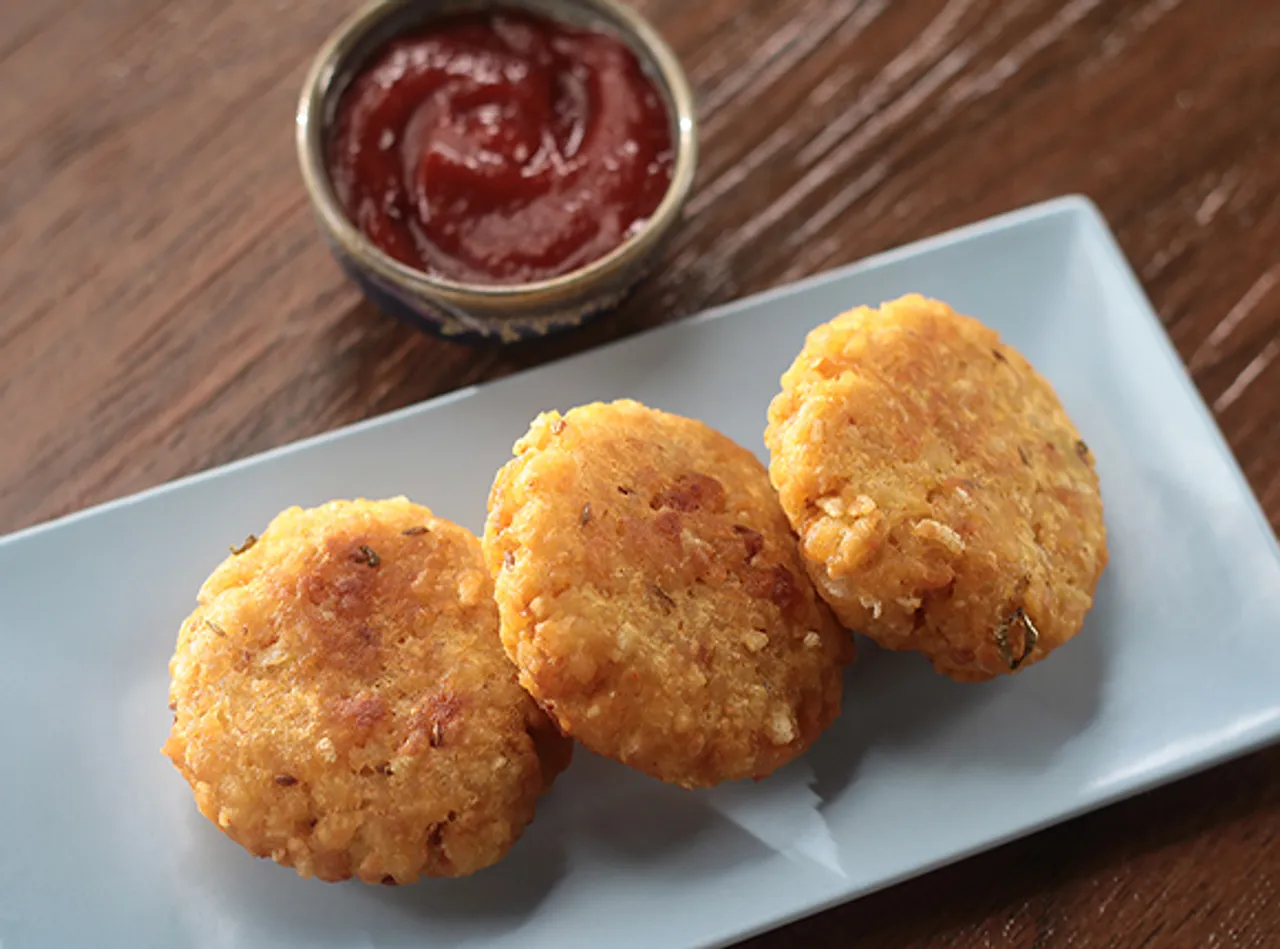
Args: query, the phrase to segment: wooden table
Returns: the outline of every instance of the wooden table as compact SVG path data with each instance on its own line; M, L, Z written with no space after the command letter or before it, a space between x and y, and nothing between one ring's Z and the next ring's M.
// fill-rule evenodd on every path
M520 349L472 349L421 337L378 315L343 278L316 236L292 152L291 117L305 63L353 0L184 2L153 0L13 0L0 21L0 532L29 524L555 357L983 217L1068 191L1092 195L1111 223L1275 525L1280 516L1280 2L1264 0L654 0L640 3L683 58L700 98L704 157L686 221L657 274L619 314L583 334ZM1280 750L1264 752L754 940L753 946L1015 947L1274 946L1280 929Z

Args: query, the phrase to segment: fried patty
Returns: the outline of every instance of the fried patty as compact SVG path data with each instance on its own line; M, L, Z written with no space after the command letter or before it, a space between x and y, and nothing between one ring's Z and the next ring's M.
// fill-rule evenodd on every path
M591 749L666 781L690 787L767 774L806 750L840 712L842 667L852 658L852 641L819 600L805 575L795 540L761 464L751 453L702 423L623 401L541 414L515 448L515 458L499 472L492 490L483 546L499 604L503 645L520 670L520 681L566 732Z
M171 665L174 724L164 751L191 785L200 811L249 852L330 882L355 877L370 883L408 883L422 876L462 876L501 859L534 816L535 802L569 760L570 746L521 688L498 640L497 612L478 540L468 532L401 498L383 501L335 501L311 510L287 509L261 535L219 566L199 591L198 606L183 625Z
M812 331L770 408L766 442L771 454L770 474L803 550L811 578L842 622L889 648L920 651L939 671L960 680L986 680L1041 660L1080 630L1108 556L1101 498L1093 457L1051 387L1021 355L976 320L957 314L945 304L912 294L878 308L857 307Z

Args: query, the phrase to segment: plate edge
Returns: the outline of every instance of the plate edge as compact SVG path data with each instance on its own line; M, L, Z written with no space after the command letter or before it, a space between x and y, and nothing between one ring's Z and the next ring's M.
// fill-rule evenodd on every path
M1164 324L1143 288L1140 280L1101 211L1090 199L1076 195L1072 203L1080 225L1106 249L1105 261L1119 280L1133 305L1150 321L1163 356L1184 392L1188 396L1203 427L1214 444L1251 511L1255 521L1273 557L1280 563L1280 536L1272 525L1225 434L1173 342Z
M488 386L513 380L535 371L584 358L678 326L696 325L732 316L736 310L825 285L848 276L880 268L912 256L933 251L984 234L995 233L1056 216L1076 216L1082 212L1100 222L1106 238L1112 237L1097 206L1083 194L1066 194L1001 213L867 256L865 258L703 310L689 317L668 322L581 352L540 364L502 378L457 389L382 414L302 438L87 507L37 523L0 536L0 550L17 543L199 483L346 436L388 425L466 398ZM1138 294L1149 314L1153 312L1139 284ZM1121 255L1118 246L1112 239L1110 245ZM1135 280L1130 269L1129 280Z

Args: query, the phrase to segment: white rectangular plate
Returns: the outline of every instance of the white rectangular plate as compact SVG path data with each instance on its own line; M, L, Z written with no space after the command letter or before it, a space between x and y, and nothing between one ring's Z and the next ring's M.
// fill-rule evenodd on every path
M1089 202L1069 197L957 231L495 384L474 388L0 540L0 943L3 947L308 946L690 947L720 945L890 884L1267 743L1280 732L1280 559L1272 532L1100 216ZM626 396L703 420L761 453L766 407L808 330L852 305L884 301L910 290L938 296L995 327L1052 381L1096 454L1107 508L1112 558L1085 630L1050 660L1008 680L974 687L942 680L918 657L864 650L848 675L844 715L807 757L763 782L685 793L580 751L507 861L469 879L394 888L321 884L247 855L198 815L186 785L158 751L168 730L167 659L201 581L234 543L288 505L403 493L478 531L491 478L536 410Z

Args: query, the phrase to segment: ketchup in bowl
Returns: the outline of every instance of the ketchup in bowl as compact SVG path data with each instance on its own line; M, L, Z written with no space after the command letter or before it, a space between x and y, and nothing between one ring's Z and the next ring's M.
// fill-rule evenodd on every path
M598 260L632 236L660 204L671 182L673 158L671 124L661 96L628 46L608 34L569 27L522 11L452 16L390 42L359 73L339 100L328 150L329 171L338 199L355 225L390 257L432 276L475 284L521 284L559 276Z

